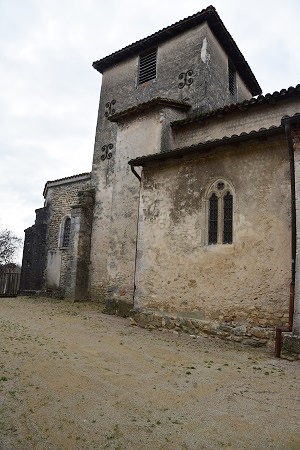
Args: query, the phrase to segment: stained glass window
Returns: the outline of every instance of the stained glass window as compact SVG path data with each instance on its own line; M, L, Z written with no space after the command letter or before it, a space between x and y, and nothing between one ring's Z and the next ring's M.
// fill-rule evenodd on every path
M231 193L227 192L223 199L223 206L224 210L223 219L223 244L231 244L232 242L232 226L233 220L232 222L233 216L233 197Z
M213 193L210 198L209 201L209 215L208 244L217 244L218 240L218 200L217 196Z

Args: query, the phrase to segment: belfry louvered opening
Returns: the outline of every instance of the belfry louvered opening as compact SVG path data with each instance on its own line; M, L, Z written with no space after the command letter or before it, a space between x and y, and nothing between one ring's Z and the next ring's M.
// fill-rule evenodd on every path
M139 65L138 84L141 84L145 82L156 78L157 55L157 48L155 48L140 55L139 60Z
M234 95L236 91L236 71L234 66L231 61L228 61L228 83L229 91L231 95Z

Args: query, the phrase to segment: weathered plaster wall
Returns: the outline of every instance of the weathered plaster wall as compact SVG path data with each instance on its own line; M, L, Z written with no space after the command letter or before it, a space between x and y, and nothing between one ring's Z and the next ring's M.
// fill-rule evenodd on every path
M300 354L300 238L299 234L300 224L300 129L299 116L296 120L298 121L290 125L289 131L291 139L290 144L293 150L294 156L295 178L295 198L296 220L296 248L295 271L295 287L294 306L293 317L292 332L288 334L284 334L283 344L283 348L289 352Z
M261 104L257 104L245 109L228 112L221 117L215 116L193 123L184 125L173 130L173 149L192 145L216 139L220 139L227 135L229 137L235 134L239 135L243 132L249 133L254 130L257 131L262 128L268 128L272 126L280 126L282 117L290 115L291 116L300 111L300 95L293 98L287 98L279 101L273 100L272 103Z
M296 201L296 228L298 232L296 240L296 278L295 301L295 306L293 328L293 334L297 335L300 339L300 232L299 234L300 226L300 128L299 124L293 125L291 133L294 151L295 171L295 179ZM300 343L299 346L300 349Z
M115 219L111 201L115 201L114 207L121 208L122 202L118 203L113 199L120 188L120 180L125 180L125 190L131 189L131 196L133 200L138 194L138 185L127 187L127 169L125 164L118 165L117 134L118 125L109 121L107 116L124 110L157 97L165 97L178 100L186 99L192 106L191 110L199 110L204 111L223 106L228 99L228 86L227 59L220 45L215 52L217 46L214 36L209 32L208 25L204 23L158 46L157 61L157 78L137 86L139 55L134 56L105 70L103 76L96 132L92 176L92 185L95 189L95 204L92 237L91 242L90 292L93 300L104 301L106 297L108 282L108 268L112 263L108 259L110 252L110 242L113 232L110 225ZM131 158L148 154L146 138L141 145L132 147L130 154ZM182 81L179 77L180 73L185 73L189 70L193 70L192 83L179 88ZM169 132L166 132L166 126L160 129L166 134L160 138L165 142L160 148L163 152L171 145ZM240 97L249 98L249 92L243 88L240 92ZM111 144L110 159L106 158L107 147L102 147ZM136 228L136 224L132 222L130 236ZM153 153L157 151L156 143L152 149ZM127 208L121 214L127 214ZM221 71L223 78L219 80ZM221 60L215 61L221 55ZM210 89L206 88L210 83Z
M237 103L246 99L250 99L252 96L239 74L236 71L236 76L234 94L231 94L229 90L228 73L228 57L219 43L214 36L208 26L207 28L207 50L205 56L203 55L202 57L206 64L205 92L205 96L207 99L207 105L209 110L220 108L227 104Z
M148 110L141 116L132 116L119 123L115 159L115 172L116 176L113 189L109 244L107 309L112 311L120 308L121 302L132 306L133 302L135 258L139 193L140 182L132 173L128 161L141 152L145 154L160 153L165 145L168 138L163 131L164 127L168 127L171 118L182 117L181 110L163 107L155 107L153 111Z
M111 208L111 201L114 176L114 164L116 141L117 125L109 121L106 116L117 110L123 98L122 93L122 76L118 83L118 71L109 69L105 73L102 79L101 94L99 106L94 149L92 170L91 177L91 185L95 190L95 202L91 243L91 260L89 278L89 289L92 300L97 301L104 301L106 295L107 283L107 260L109 244ZM114 100L117 104L111 105L111 109L105 106ZM103 150L103 146L113 145L107 154L108 146ZM126 70L124 74L126 77Z
M47 261L46 276L45 285L46 289L57 290L60 286L61 275L62 261L62 252L59 248L54 250L48 250L47 255ZM67 265L65 260L64 261L63 275Z
M144 168L141 196L137 256L135 308L157 311L165 311L222 324L258 326L263 328L286 322L290 279L290 190L288 153L284 136L262 140L252 140L240 146L226 146L220 154L202 159L196 156L181 160L180 164L170 162ZM207 245L207 207L205 199L205 191L212 182L219 178L227 179L234 187L234 236L232 245Z
M107 125L105 120L105 112L113 112L106 106L107 102L115 101L112 107L116 113L156 97L165 97L180 100L188 98L194 110L201 107L205 110L215 109L233 101L228 89L228 58L205 22L191 29L159 45L157 55L157 78L140 85L137 84L139 56L136 55L109 68L104 71L99 109L99 125L102 132L102 126ZM192 70L193 74L187 77L192 79L192 84L184 83L183 87L178 87L184 80L178 76L188 70ZM241 92L236 100L251 98L249 91L245 89L243 83L238 81Z
M77 204L77 196L79 191L90 187L90 179L87 177L86 179L77 181L76 180L68 181L55 185L51 185L48 187L45 202L49 209L48 233L47 240L47 248L48 252L47 263L47 269L46 288L59 288L63 291L65 288L67 281L67 268L69 260L68 249L60 247L59 242L59 238L61 230L61 225L65 217L71 216L72 205Z

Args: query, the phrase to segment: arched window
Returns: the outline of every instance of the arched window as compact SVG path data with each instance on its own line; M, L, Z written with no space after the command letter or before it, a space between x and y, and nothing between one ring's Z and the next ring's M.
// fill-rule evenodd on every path
M209 206L208 233L208 243L211 244L217 244L218 240L218 198L215 193L212 193L209 199Z
M233 226L233 197L229 190L227 191L223 198L223 244L231 244L232 242Z
M208 191L207 196L208 209L207 220L208 239L207 240L208 245L221 244L232 244L233 240L233 187L226 181L220 180L215 181Z
M67 217L65 220L63 228L63 231L61 245L63 247L68 247L69 245L70 239L71 221L70 217Z

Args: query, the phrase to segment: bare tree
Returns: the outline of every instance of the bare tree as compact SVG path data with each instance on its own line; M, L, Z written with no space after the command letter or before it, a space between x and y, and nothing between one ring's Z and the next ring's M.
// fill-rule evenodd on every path
M0 265L2 265L10 263L14 261L14 257L17 250L21 247L22 241L22 239L13 234L10 230L6 229L0 229Z

